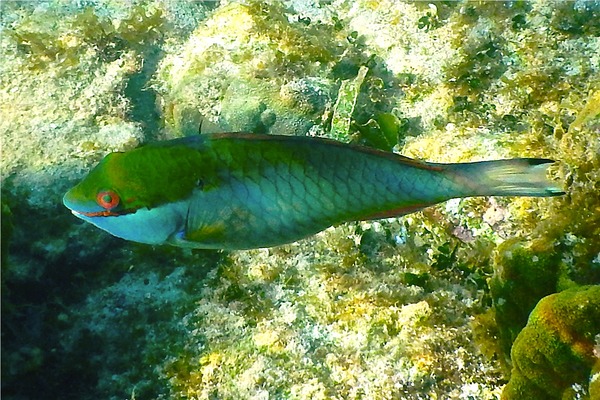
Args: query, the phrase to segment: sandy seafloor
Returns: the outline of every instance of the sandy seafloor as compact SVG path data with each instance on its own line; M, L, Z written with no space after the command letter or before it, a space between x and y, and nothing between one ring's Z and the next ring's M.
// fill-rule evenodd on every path
M512 388L503 398L549 398L593 398L598 395L600 334L593 307L570 322L556 317L548 332L535 333L514 356L530 362L510 360L510 346L537 302L546 295L600 282L600 2L413 2L361 0L241 1L1 1L0 132L2 151L2 398L15 399L498 399L512 376ZM567 195L554 198L474 198L451 201L405 217L344 224L298 242L276 248L232 252L198 251L125 242L78 220L61 204L62 195L108 152L129 149L149 141L196 134L200 125L203 132L214 130L325 136L398 152L412 157L441 163L512 157L544 157L559 161L550 171L551 179L562 182ZM571 380L571 365L578 366L578 380ZM560 338L544 348L542 337ZM576 307L594 306L592 297Z

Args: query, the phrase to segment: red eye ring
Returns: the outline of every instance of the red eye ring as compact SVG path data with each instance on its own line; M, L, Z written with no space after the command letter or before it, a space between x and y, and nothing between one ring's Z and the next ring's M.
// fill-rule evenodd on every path
M108 190L104 191L98 192L96 199L98 204L105 209L110 210L114 208L119 204L120 200L119 196L115 192Z

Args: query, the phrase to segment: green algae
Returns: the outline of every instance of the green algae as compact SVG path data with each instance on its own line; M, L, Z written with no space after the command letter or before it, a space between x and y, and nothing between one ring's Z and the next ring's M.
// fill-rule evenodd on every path
M556 292L559 270L560 252L534 251L524 248L522 243L513 240L503 243L497 250L495 273L489 283L491 295L494 301L495 318L500 330L499 340L504 353L508 355L515 339L526 323L530 313L541 298L552 293Z
M330 133L331 137L337 140L341 140L345 138L350 130L351 119L355 108L358 95L364 79L368 72L368 68L363 66L359 71L357 75L352 79L342 81L339 89L336 102L334 106Z
M357 124L358 131L356 135L356 142L362 145L388 151L392 151L398 144L402 140L401 135L403 128L402 123L398 117L392 113L384 113L382 112L375 115L375 118L371 119L364 124Z
M159 9L150 11L140 6L135 6L131 8L129 16L120 20L116 27L108 18L99 16L93 8L89 7L73 15L62 15L59 11L54 15L32 13L25 16L6 32L11 40L16 43L17 51L26 58L28 68L35 71L41 71L51 66L66 69L77 66L87 51L95 51L99 62L111 62L117 60L125 50L133 48L141 49L159 38L164 20ZM60 24L50 22L65 18Z
M598 362L594 349L596 337L600 331L600 286L583 286L563 291L544 298L540 301L531 314L527 325L517 337L511 352L513 367L510 380L502 394L502 399L519 399L542 398L552 399L571 398L575 395L571 386L576 383L586 387L589 380L592 366Z
M591 93L586 101L585 106L581 109L577 115L576 119L569 125L569 130L581 130L582 126L590 122L597 120L600 113L600 90Z
M580 36L587 35L596 37L600 36L600 25L597 23L600 16L600 8L597 3L582 1L562 4L556 9L552 16L551 25L554 29L569 36Z

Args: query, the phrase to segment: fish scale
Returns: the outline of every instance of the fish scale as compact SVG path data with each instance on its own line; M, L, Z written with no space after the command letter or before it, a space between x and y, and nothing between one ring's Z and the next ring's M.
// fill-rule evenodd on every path
M64 196L63 202L77 216L116 236L148 244L169 244L185 247L216 249L243 249L274 246L295 241L334 225L350 221L399 216L451 198L490 195L525 196L554 196L562 194L561 190L546 179L546 169L551 160L529 158L454 164L439 164L419 162L395 154L320 138L227 133L199 136L149 144L127 152L110 154L79 183Z

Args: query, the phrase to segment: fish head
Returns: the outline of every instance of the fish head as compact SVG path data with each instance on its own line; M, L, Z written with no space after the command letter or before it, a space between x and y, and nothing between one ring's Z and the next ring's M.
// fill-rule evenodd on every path
M124 169L125 153L110 153L97 166L92 169L84 179L66 193L63 198L64 205L72 211L75 216L100 217L120 216L133 213L147 205L136 195L144 192L143 188L139 186L139 179L135 176L135 172Z
M109 154L80 182L66 193L63 198L63 204L77 217L98 227L117 237L138 242L152 244L162 244L185 225L185 217L187 210L185 199L193 190L195 176L177 169L178 163L169 163L167 160L174 155L176 160L178 154L173 155L167 149L140 148L127 152Z

